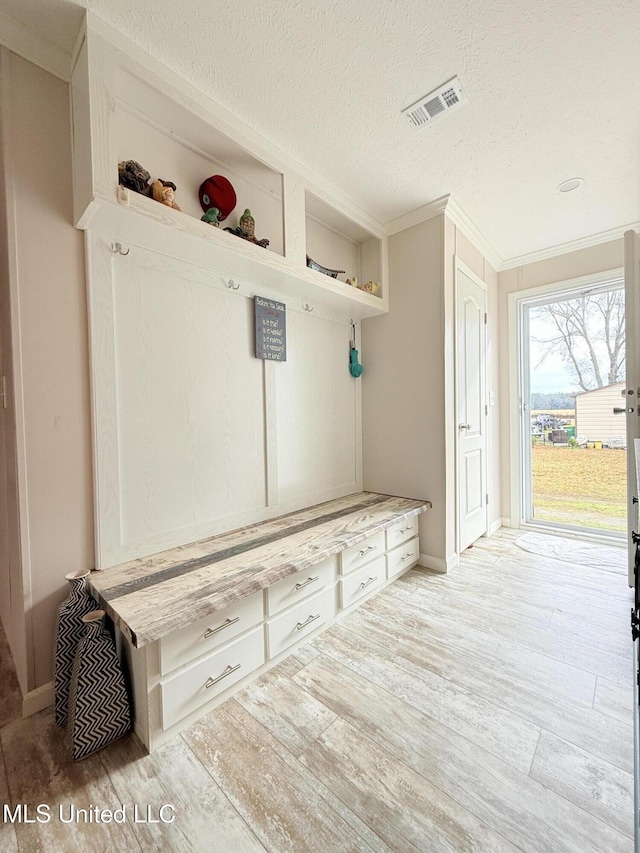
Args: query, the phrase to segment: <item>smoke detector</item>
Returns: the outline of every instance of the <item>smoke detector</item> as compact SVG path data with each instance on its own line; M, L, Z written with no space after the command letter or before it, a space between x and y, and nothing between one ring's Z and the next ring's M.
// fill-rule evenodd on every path
M441 116L460 106L468 101L457 75L400 112L407 118L412 127L419 128L430 123Z

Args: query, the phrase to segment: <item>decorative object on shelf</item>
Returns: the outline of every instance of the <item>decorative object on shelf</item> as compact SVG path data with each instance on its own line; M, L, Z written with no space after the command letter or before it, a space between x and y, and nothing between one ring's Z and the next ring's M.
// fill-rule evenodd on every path
M218 221L223 222L235 208L237 201L235 190L226 177L219 175L213 175L205 180L199 187L199 198L202 209L206 214L209 209L215 207L219 210Z
M356 275L354 277L346 279L346 283L351 286L368 293L374 294L380 289L380 284L377 282L370 281L366 283L359 283Z
M146 196L152 197L152 180L150 174L137 161L131 160L121 161L118 165L118 170L119 184L131 190Z
M337 278L338 274L342 274L345 273L345 270L338 270L327 268L321 265L315 261L307 255L306 258L306 264L308 268L312 269L334 278Z
M152 197L157 201L176 210L180 211L181 209L174 199L174 194L177 188L173 182L158 179L153 182L152 189Z
M59 606L57 613L54 668L55 722L57 726L66 726L68 719L69 693L73 666L78 643L84 633L83 616L98 606L86 587L86 578L89 574L88 569L64 575L71 587L68 598Z
M128 732L131 726L131 712L127 689L113 640L104 623L105 610L96 609L83 616L85 635L78 644L72 674L69 708L70 733L73 759L80 760L97 751Z
M350 343L349 372L355 378L359 378L363 372L363 367L358 360L358 351L356 348L356 335L355 324L351 320L351 327L352 331Z
M219 218L220 212L217 207L210 207L201 218L201 220L207 223L216 227L219 227Z
M239 221L239 225L236 229L228 227L225 230L248 241L260 246L264 248L268 247L270 241L266 238L260 239L256 239L255 234L255 220L251 214L250 209L246 208Z

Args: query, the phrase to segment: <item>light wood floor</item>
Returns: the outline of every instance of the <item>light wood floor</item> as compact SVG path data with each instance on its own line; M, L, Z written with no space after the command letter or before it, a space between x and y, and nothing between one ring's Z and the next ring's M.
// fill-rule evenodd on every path
M52 727L50 712L8 722L0 730L4 764L0 766L1 802L105 808L174 805L174 823L60 824L55 810L50 824L0 824L0 851L207 851L230 853L249 851L461 851L553 853L631 853L633 829L630 592L623 576L538 557L514 546L515 532L503 531L466 552L459 568L444 577L415 569L152 756L146 756L133 736L82 762L70 762L63 734Z

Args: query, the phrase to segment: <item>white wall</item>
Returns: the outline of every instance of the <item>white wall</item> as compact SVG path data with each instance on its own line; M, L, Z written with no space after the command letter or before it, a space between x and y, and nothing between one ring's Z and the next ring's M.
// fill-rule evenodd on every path
M431 500L434 507L420 519L421 549L426 564L443 569L455 563L456 544L454 382L454 295L456 255L487 284L487 366L490 388L497 389L497 274L471 242L445 215L439 215L389 237L390 314L363 322L364 360L363 391L363 438L364 484L366 489ZM500 518L499 471L498 451L500 438L497 406L490 409L488 433L488 482L490 522Z
M91 566L93 549L87 336L82 237L71 225L71 168L68 87L58 79L3 49L2 60L4 152L8 214L8 243L10 304L3 300L3 348L7 346L7 310L13 318L11 331L13 383L9 415L17 424L17 486L20 509L21 574L13 556L11 584L12 611L7 628L6 608L1 615L10 637L22 689L27 692L51 679L55 607L65 594L64 574ZM13 503L14 493L10 483L9 498ZM2 570L6 589L6 564Z
M505 522L517 526L519 520L512 506L517 504L516 486L512 472L517 469L518 448L509 440L509 424L517 414L517 396L514 373L517 368L513 363L511 348L516 329L509 328L509 295L599 273L603 273L622 268L624 261L623 239L619 239L503 271L498 274L498 298L500 337L499 346L499 385L500 389L499 412L505 439L501 444L500 461L502 506L502 515Z
M445 559L445 495L446 473L444 447L444 370L443 216L438 216L389 237L390 311L388 315L365 320L362 325L363 351L363 445L364 487L368 490L432 501L434 508L420 517L421 552L440 560Z

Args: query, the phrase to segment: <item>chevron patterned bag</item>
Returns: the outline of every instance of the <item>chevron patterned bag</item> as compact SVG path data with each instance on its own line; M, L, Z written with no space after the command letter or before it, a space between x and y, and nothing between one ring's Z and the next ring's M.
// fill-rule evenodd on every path
M79 760L106 746L129 731L131 724L131 714L128 692L113 640L104 623L105 611L95 610L82 617L86 633L78 644L72 673L69 706L69 729L74 760Z
M56 726L66 726L68 719L68 706L71 677L77 646L85 630L82 618L86 613L96 609L98 605L89 592L86 586L86 578L89 574L89 569L68 574L64 577L71 586L68 598L59 606L57 616L54 670L55 720Z

